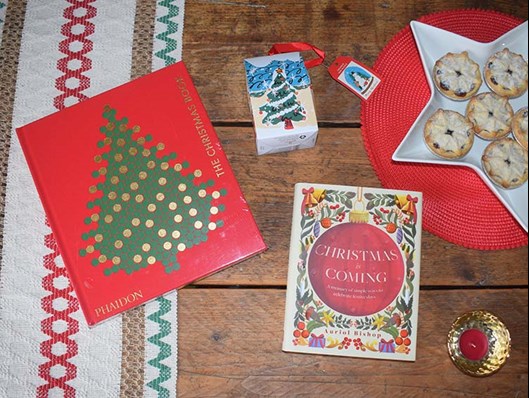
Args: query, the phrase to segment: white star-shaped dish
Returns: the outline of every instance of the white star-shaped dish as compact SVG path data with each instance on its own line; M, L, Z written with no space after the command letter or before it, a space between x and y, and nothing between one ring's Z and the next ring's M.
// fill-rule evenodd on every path
M442 95L434 86L432 78L432 72L436 61L449 52L456 53L467 51L471 59L479 64L483 75L483 68L486 62L491 55L505 48L522 55L528 61L528 25L527 21L490 43L481 43L453 33L414 20L410 24L419 52L432 95L426 106L420 114L391 158L395 161L464 166L472 168L506 207L526 231L528 230L528 182L518 188L506 190L499 187L490 180L483 170L481 162L482 153L490 141L486 141L476 136L472 149L464 158L456 160L446 160L436 156L426 146L423 136L423 129L428 118L439 108L454 110L465 116L465 111L468 101L454 101ZM527 92L520 97L509 100L515 112L528 104L528 97ZM486 92L490 91L484 80L479 92Z

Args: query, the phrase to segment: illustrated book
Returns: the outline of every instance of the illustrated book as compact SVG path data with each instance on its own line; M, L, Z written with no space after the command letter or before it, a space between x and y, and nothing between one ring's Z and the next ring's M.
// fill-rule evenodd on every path
M125 84L17 129L19 139L54 236L58 244L64 263L88 324L92 325L263 251L266 247L221 145L184 64L180 62Z
M300 183L295 185L295 190L286 301L283 346L283 351L394 360L414 361L416 356L421 247L422 209L422 193L371 188Z

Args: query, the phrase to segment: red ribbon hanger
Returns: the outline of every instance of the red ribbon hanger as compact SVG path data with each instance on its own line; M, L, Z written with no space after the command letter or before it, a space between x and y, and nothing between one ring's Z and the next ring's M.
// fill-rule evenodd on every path
M293 42L289 43L275 43L269 51L267 55L274 55L278 54L291 52L310 51L314 51L318 57L318 58L313 59L305 61L305 67L310 68L315 67L320 65L324 62L325 58L325 52L317 47L308 43L302 42Z
M274 44L267 55L273 55L292 52L313 51L318 57L304 62L307 69L315 67L324 64L332 78L338 82L363 100L367 100L378 86L381 81L372 70L351 57L347 56L340 56L332 63L324 62L326 56L324 51L313 45L305 42L292 42L288 43L280 43ZM354 72L350 72L348 76L341 77L343 72L347 72L346 68L354 67L356 72L363 70L364 72L361 76L360 82L354 78Z

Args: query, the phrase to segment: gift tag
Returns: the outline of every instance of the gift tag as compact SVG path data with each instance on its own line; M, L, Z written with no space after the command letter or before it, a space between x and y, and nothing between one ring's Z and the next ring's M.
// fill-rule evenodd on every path
M290 43L276 43L269 51L269 55L291 52L312 51L317 55L317 58L305 61L307 69L323 64L327 68L331 77L363 100L367 100L374 92L382 80L371 70L367 67L351 57L347 56L339 56L333 63L329 64L325 59L326 55L324 51L309 43L301 42L292 42Z
M348 56L340 56L328 67L328 71L331 77L347 88L349 90L362 99L367 100L373 93L380 83L382 81L370 69Z

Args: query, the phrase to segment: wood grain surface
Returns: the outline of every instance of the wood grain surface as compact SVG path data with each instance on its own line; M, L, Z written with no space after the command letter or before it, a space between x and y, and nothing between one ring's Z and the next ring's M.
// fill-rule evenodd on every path
M423 291L421 298L417 361L413 363L287 353L281 352L285 292L279 289L185 289L180 293L179 382L179 397L232 396L297 396L376 397L380 396L411 397L433 396L444 397L527 397L527 292L522 289L503 291L488 290L476 291L455 290ZM446 337L452 322L462 312L477 307L482 307L503 315L512 335L513 347L511 357L500 373L484 379L477 379L462 374L451 362L446 350Z
M264 156L254 156L253 128L222 127L216 129L236 175L269 248L267 252L198 282L205 285L284 285L286 278L292 211L293 184L312 178L308 182L381 187L371 166L363 146L360 129L350 128L321 128L317 146L312 149ZM528 273L527 260L528 256L527 247L510 250L492 251L471 250L452 244L426 232L423 238L423 249L421 284L427 286L518 286L527 284Z
M412 21L428 14L457 9L486 9L511 15L525 21L528 16L528 3L521 0L377 0L371 1L324 0L186 0L183 58L190 72L268 247L268 251L180 289L179 297L178 397L187 397L495 397L528 397L528 247L498 251L471 250L445 241L427 231L423 232L417 360L413 363L288 353L281 352L294 184L304 182L381 187L363 145L360 121L361 101L331 79L324 67L310 69L320 131L317 146L313 149L256 157L254 136L247 96L243 59L267 54L273 43L295 41L309 42L325 50L329 61L340 55L349 55L371 67L385 46ZM451 324L461 313L477 309L490 310L503 319L512 334L512 354L504 368L490 378L477 379L464 375L450 362L446 347L446 337ZM0 135L0 230L3 225L4 193L18 58L26 1L9 0L11 13L4 26L0 76L0 125L3 129ZM123 398L142 396L144 315L141 307L126 314L123 321L123 359L122 379L127 385L122 392ZM137 0L137 21L134 34L132 78L150 72L155 8L157 0Z
M420 0L412 1L382 0L369 1L291 0L279 1L275 0L191 0L186 3L186 14L183 57L213 122L249 122L249 116L243 60L252 57L266 55L272 44L280 42L301 41L308 42L326 51L329 61L340 55L349 55L368 66L374 64L380 52L396 34L407 26L410 21L435 12L459 9L488 9L527 19L528 5L521 1L496 1ZM319 122L359 123L360 100L334 82L322 66L310 70ZM307 59L312 55L305 53Z
M360 100L332 81L324 68L310 69L320 129L318 145L313 149L258 157L255 153L255 145L247 98L243 59L265 54L275 42L300 41L309 42L325 50L329 59L346 53L371 67L387 43L411 21L424 15L447 10L476 8L489 9L527 19L528 7L524 1L462 1L457 0L373 1L368 2L346 1L188 0L186 4L186 13L183 56L269 248L267 252L215 274L181 290L179 301L179 370L178 392L180 397L313 396L360 397L527 397L528 247L499 251L479 251L453 245L425 231L423 238L421 289L417 362L409 363L283 353L281 349L294 183L308 180L312 182L349 185L381 186L365 152L360 131ZM451 322L465 311L486 308L503 318L513 336L513 351L507 365L496 375L482 380L464 376L451 362L446 351L446 338Z

